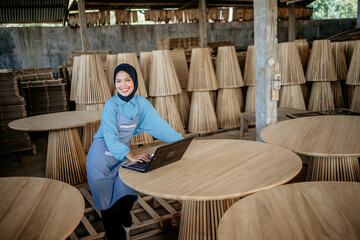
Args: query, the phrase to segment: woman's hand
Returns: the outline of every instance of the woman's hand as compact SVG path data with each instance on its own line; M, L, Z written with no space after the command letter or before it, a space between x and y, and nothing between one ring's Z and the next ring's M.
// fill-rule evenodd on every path
M146 153L132 154L130 151L125 157L132 162L139 162L141 163L145 161L145 162L149 162L150 161L150 157L149 154Z

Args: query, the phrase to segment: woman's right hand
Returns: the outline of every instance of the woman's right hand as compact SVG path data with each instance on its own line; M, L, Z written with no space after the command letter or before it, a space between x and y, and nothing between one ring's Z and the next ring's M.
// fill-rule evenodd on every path
M145 161L145 162L149 162L150 161L150 157L149 154L146 153L132 154L130 151L125 157L132 162L139 162L141 163Z

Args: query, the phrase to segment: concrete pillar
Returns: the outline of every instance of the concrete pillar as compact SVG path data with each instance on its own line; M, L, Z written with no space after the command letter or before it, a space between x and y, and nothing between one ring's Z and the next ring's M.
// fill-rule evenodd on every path
M207 25L206 4L206 0L199 0L198 5L199 3L199 27L200 39L200 43L201 47L207 47Z
M288 7L288 40L289 42L294 41L296 36L295 35L296 30L295 9L295 3L290 3Z
M359 27L360 29L360 0L358 0L357 16L357 22L356 20L357 25L356 23L358 29Z
M82 51L88 51L89 49L89 44L87 26L86 21L85 4L85 0L78 0L79 19L80 23L81 42L82 44Z
M273 66L276 62L277 42L277 0L254 0L254 34L255 42L254 40L255 56L255 81L256 103L256 123L257 141L262 141L260 134L263 129L269 124L276 123L277 119L277 101L271 101L273 72Z

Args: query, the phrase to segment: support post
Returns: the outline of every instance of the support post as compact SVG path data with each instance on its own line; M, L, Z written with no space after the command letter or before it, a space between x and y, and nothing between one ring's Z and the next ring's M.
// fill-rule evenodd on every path
M260 135L261 131L269 124L276 123L277 119L277 102L271 100L273 72L273 67L276 61L277 43L277 0L254 0L254 34L255 42L254 40L255 56L255 72L256 114L256 123L257 141L263 141Z
M82 51L88 51L89 49L89 44L87 28L86 20L85 5L85 0L78 0L79 19L80 21L80 29L81 37Z
M199 24L200 40L200 44L202 48L207 47L207 25L206 4L206 0L199 0L198 5L199 3Z
M295 3L290 3L288 7L288 42L290 42L294 41L296 36L295 36L296 31L295 8Z
M357 28L360 28L360 0L358 0L357 16L357 19L356 24Z

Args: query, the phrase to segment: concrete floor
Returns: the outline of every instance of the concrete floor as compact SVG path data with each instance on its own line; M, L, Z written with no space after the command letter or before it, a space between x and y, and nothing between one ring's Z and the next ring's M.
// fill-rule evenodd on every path
M10 154L1 156L0 167L0 177L17 176L24 176L45 177L45 170L47 146L47 138L48 134L45 132L36 132L38 133L31 132L31 136L37 148L37 154L33 156L32 151L27 151ZM240 132L238 129L234 129L213 134L205 135L198 137L204 139L238 139L254 141L256 137L256 130L254 127L250 127L248 133L247 131L242 139L240 136ZM173 239L177 239L178 229L174 229L146 238L150 240ZM299 174L294 178L289 183L305 181L308 157L302 157L303 161L303 168Z

